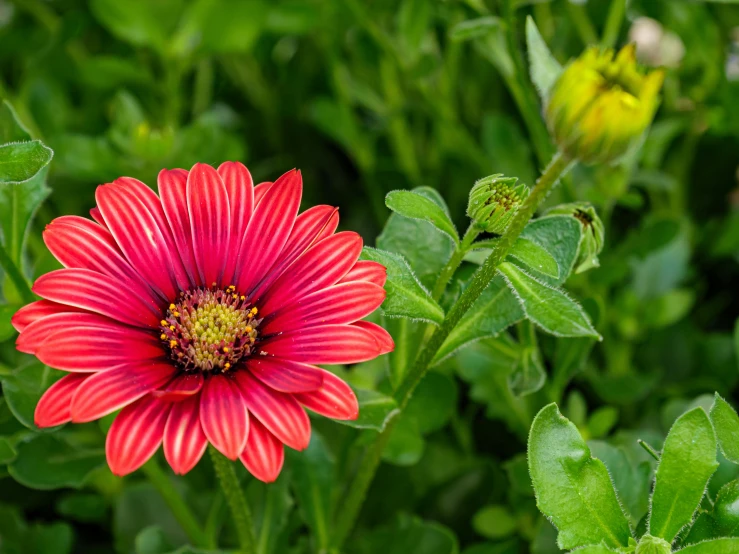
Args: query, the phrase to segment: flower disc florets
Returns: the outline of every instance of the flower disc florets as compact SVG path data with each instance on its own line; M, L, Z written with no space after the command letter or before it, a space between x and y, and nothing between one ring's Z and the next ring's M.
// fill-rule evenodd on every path
M186 370L217 371L227 371L243 358L250 354L258 336L257 329L262 320L257 318L258 308L251 306L246 297L237 293L234 286L229 286L226 290L214 289L198 289L182 293L178 301L169 305L165 315L161 322L161 339L169 350L171 358L181 367Z
M625 153L633 141L641 135L650 123L658 104L658 93L665 75L661 70L642 75L636 63L635 48L633 44L625 47L614 57L613 50L589 49L565 68L552 89L546 109L547 124L558 146L567 156L587 163L606 162L614 160Z
M480 229L491 233L502 234L529 193L528 187L523 184L516 186L517 178L507 178L500 174L496 174L477 181L470 192L467 214Z

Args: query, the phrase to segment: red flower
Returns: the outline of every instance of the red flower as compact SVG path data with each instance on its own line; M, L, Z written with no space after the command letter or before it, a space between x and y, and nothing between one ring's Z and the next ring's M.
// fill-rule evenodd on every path
M32 290L44 299L22 308L12 320L19 333L17 349L37 356L44 364L70 372L46 392L35 409L35 422L40 427L95 420L122 408L110 429L106 443L107 460L114 474L125 475L142 466L163 442L166 459L176 473L184 474L195 466L209 442L230 459L239 458L254 476L266 482L277 478L284 459L283 444L300 451L310 443L310 423L304 407L333 419L355 419L359 413L356 396L345 382L314 364L349 364L370 360L393 349L393 341L382 327L360 320L378 307L384 299L385 268L378 263L357 260L363 243L353 231L334 234L339 220L336 208L318 205L297 215L303 186L300 172L292 170L273 182L254 186L248 170L240 163L226 162L217 169L199 163L190 170L163 170L158 177L159 196L138 180L125 177L97 188L93 221L73 216L59 217L48 226L43 237L52 254L66 267L38 278Z

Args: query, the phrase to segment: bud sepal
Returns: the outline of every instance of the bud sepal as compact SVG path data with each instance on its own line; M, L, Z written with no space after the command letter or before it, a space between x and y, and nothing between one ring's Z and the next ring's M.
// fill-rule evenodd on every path
M496 174L478 180L470 191L467 215L473 220L474 224L479 230L496 234L503 234L521 205L528 196L529 188L524 184L516 184L518 179L514 177L505 177L501 174Z

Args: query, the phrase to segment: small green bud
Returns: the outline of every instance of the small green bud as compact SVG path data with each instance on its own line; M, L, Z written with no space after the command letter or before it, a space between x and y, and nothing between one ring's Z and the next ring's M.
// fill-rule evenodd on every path
M626 45L617 55L610 49L590 48L566 67L554 85L547 103L545 116L550 132L561 151L569 157L587 163L604 163L613 161L624 154L635 140L639 138L651 122L658 105L658 94L664 78L664 71L658 70L643 75L636 64L635 45Z
M501 174L495 174L484 178L476 182L470 192L467 213L478 228L489 233L502 234L507 228L519 208L529 194L529 188L523 184L516 185L517 178L505 177Z
M602 251L604 244L604 227L595 209L589 202L576 202L557 206L548 211L546 215L570 215L579 221L582 226L583 235L580 243L576 265L576 273L581 273L599 266L598 254Z
M636 548L636 554L670 554L672 551L671 544L663 539L646 534L641 538Z

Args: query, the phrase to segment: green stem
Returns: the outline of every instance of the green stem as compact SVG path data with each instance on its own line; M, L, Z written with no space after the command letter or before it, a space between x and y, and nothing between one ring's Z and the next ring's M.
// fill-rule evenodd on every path
M432 291L432 297L436 302L440 299L449 282L463 260L470 247L480 232L472 223L468 229L461 242L457 247L449 260L440 273Z
M565 4L569 13L570 18L584 46L590 46L598 43L598 36L596 30L591 21L584 5L575 3L565 0Z
M245 497L231 461L210 445L208 449L211 456L215 470L233 517L241 549L242 554L256 554L256 544L251 513Z
M222 525L225 498L222 490L218 489L214 498L213 499L206 521L204 531L207 538L207 548L216 549L218 545L218 535Z
M207 547L207 539L196 518L174 486L172 482L162 469L154 457L142 467L142 470L152 484L163 498L176 519L187 535L190 541L197 547Z
M602 46L612 48L616 45L618 38L622 22L625 15L626 5L626 0L612 0L610 6L601 42Z
M425 375L436 353L455 326L487 287L496 274L497 267L505 258L508 252L538 207L560 178L571 166L570 160L560 154L556 154L537 182L531 193L516 214L505 233L497 242L493 250L485 262L474 274L469 285L448 313L441 325L434 333L417 358L409 373L396 391L395 396L401 411L405 408L415 389ZM348 489L348 493L335 527L333 546L339 550L353 528L362 505L380 462L381 457L397 418L390 421L369 447Z
M24 303L28 303L33 302L36 298L20 270L10 257L2 245L0 243L0 266L14 285L18 293L21 297Z

